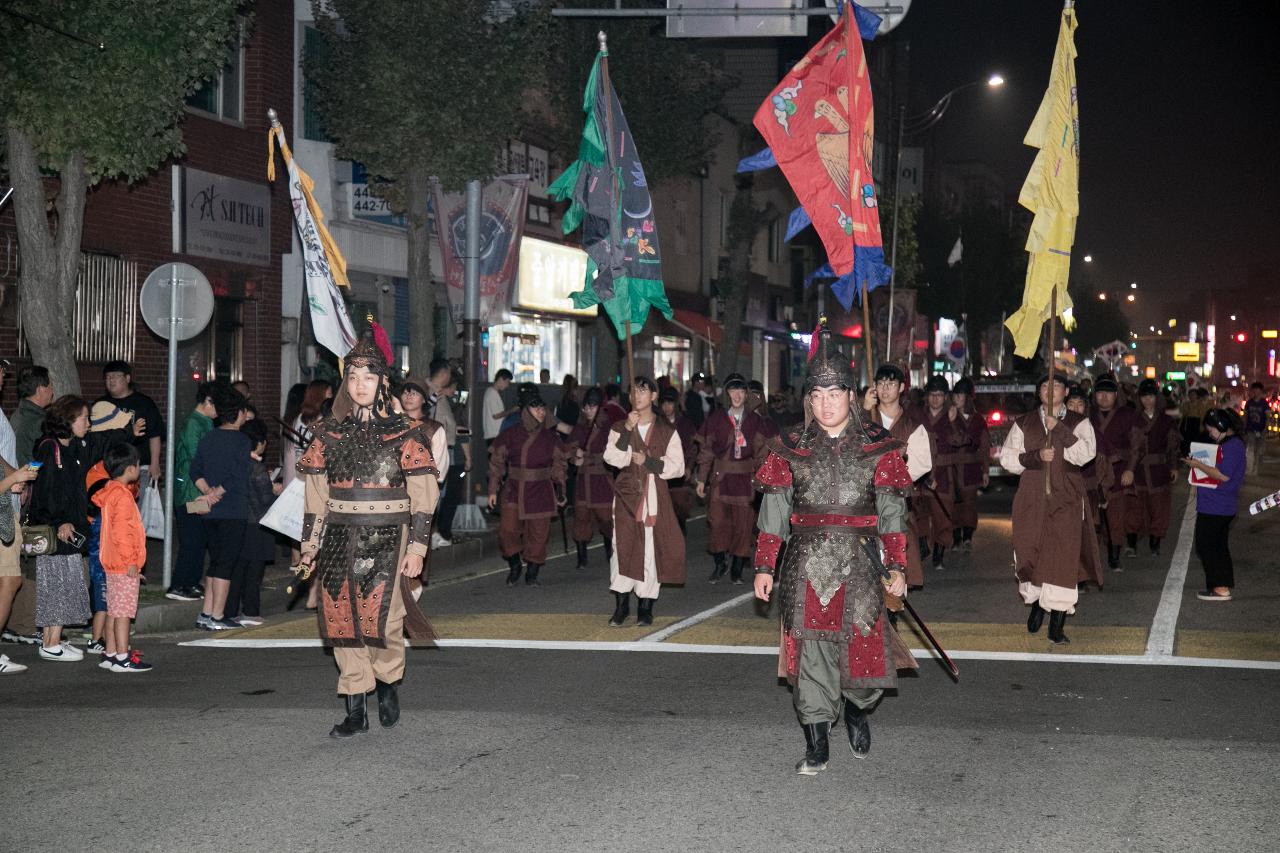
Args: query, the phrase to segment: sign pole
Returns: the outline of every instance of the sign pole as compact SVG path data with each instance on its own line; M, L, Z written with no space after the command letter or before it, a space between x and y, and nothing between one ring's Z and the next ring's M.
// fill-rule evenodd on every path
M178 293L182 283L177 263L171 265L168 335L167 391L164 489L165 497L165 513L163 559L163 579L164 589L168 590L172 583L174 551L173 542L175 479L175 432L178 344L180 298Z
M485 521L475 506L475 484L478 470L487 470L487 452L483 441L484 429L480 390L483 385L482 354L480 348L480 222L482 203L482 183L478 180L467 181L465 200L466 222L466 253L464 273L463 328L464 338L463 343L466 385L469 389L466 407L466 422L469 428L471 471L464 474L463 499L456 525L459 529L484 529Z

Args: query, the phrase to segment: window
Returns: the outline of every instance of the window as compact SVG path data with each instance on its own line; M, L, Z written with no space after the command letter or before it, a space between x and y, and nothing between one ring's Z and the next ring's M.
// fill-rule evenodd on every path
M186 99L190 108L230 122L240 123L243 118L243 79L244 59L243 30L242 25L238 30L231 45L228 62L219 73L207 82L197 91Z
M118 359L133 361L136 337L136 323L131 319L138 316L138 295L141 285L137 263L110 255L82 252L77 281L73 326L74 357L77 361L96 362ZM19 327L19 353L25 357L30 352ZM130 318L128 322L117 322L117 318ZM17 315L21 323L21 311Z
M310 80L304 78L302 94L303 98L303 111L302 118L304 139L323 142L332 141L323 130L318 112L315 107L315 86ZM304 67L325 64L330 54L330 50L321 33L315 27L304 27L303 44Z
M207 356L207 379L233 382L243 380L243 302L237 299L215 298L214 314L209 329Z
M727 248L728 244L728 233L730 204L728 195L722 190L719 193L719 218L720 232L719 239L721 248Z
M767 251L767 260L771 263L777 263L779 260L784 234L781 218L775 218L769 222L768 230Z

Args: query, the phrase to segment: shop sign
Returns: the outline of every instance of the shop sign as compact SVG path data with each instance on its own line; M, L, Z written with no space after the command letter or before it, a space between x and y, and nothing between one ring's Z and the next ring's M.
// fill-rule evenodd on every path
M183 170L182 253L241 264L265 266L271 265L270 190L265 184L241 180L186 167Z
M1178 362L1199 362L1201 358L1199 342L1174 341L1174 360Z
M368 171L361 163L353 161L351 165L352 171L352 182L346 185L349 219L371 222L405 228L408 221L403 214L396 214L387 200L371 191Z
M521 309L593 317L597 314L597 306L582 309L575 308L569 294L584 289L588 257L586 252L577 248L525 236L521 241L516 305Z

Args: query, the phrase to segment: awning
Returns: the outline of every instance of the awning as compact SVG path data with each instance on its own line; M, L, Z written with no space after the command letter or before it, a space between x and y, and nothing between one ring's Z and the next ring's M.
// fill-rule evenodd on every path
M672 323L693 335L707 342L716 347L720 347L723 337L723 329L721 325L692 310L675 308L673 314Z

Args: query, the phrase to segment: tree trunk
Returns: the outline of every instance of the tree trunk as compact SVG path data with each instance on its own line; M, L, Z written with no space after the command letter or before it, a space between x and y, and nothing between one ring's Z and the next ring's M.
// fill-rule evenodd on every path
M427 213L427 206L430 193L428 176L418 167L413 167L408 171L405 198L408 218L407 237L408 258L407 265L410 328L409 333L410 352L408 365L411 375L424 377L428 375L435 348L435 292L431 274L430 253L430 230Z
M621 374L621 361L620 350L621 346L612 322L601 307L595 324L596 348L595 370L596 382L602 385L617 381Z
M51 228L46 209L46 197L35 151L26 132L11 122L7 128L8 166L14 185L14 206L21 260L18 285L23 333L34 363L48 367L56 394L80 394L80 382L74 356L74 314L84 210L87 188L83 156L79 151L69 156L60 176L60 187L56 200L56 226ZM125 322L137 322L131 316Z
M721 385L729 374L740 371L739 344L743 319L745 315L751 260L752 245L763 216L753 208L752 184L748 179L740 182L729 212L728 239L729 265L727 275L717 280L717 289L722 296L724 307L722 344L717 354L714 379Z

